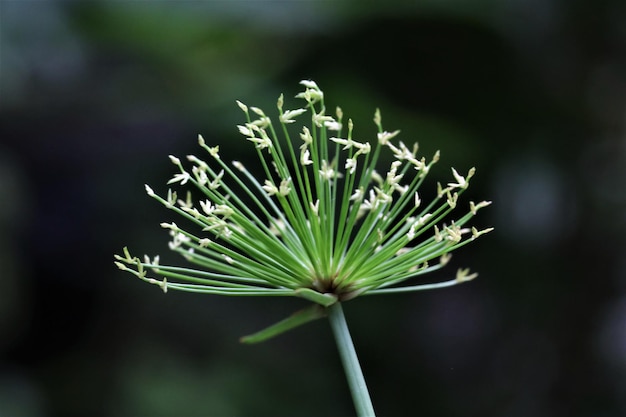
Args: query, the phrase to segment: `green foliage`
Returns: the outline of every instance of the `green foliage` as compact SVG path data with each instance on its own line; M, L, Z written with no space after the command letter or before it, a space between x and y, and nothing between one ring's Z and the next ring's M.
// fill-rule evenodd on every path
M189 191L183 200L171 188L163 198L146 185L149 195L200 228L200 233L181 228L175 223L161 223L172 237L169 247L200 268L188 268L159 264L159 257L134 258L125 247L123 256L116 255L116 266L166 290L170 289L211 294L249 296L260 295L301 297L325 307L359 296L445 287L474 278L467 270L459 270L455 279L437 283L400 286L409 279L441 268L448 262L451 252L490 230L479 231L465 226L479 209L490 202L470 203L468 212L455 220L443 222L457 206L458 198L467 189L474 168L464 177L452 169L454 180L445 186L438 184L437 197L423 205L418 190L432 167L439 159L438 150L430 161L417 156L418 146L392 142L400 131L388 132L383 129L380 112L376 110L374 122L378 129L376 141L358 141L353 138L353 122L349 119L344 130L343 111L337 107L336 118L327 114L323 92L314 81L301 81L306 90L295 96L306 101L305 107L285 111L283 96L278 99L278 125L259 108L237 102L247 119L238 129L245 139L255 146L265 177L257 180L238 160L229 165L220 158L219 146L208 146L200 135L199 144L211 156L212 164L192 155L186 156L193 168L186 169L179 158L169 157L179 171L167 184L191 185L201 192L202 199L195 200ZM264 333L262 339L310 321L297 314ZM299 150L289 126L305 114L310 115L310 125L301 127ZM385 176L375 170L382 152L391 153L393 161ZM161 278L148 277L149 270Z

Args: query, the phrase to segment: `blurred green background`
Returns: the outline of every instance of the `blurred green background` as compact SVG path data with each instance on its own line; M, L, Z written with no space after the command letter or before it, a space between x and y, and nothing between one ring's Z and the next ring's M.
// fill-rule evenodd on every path
M306 304L303 300L230 298L163 292L116 270L111 256L125 246L181 263L166 250L168 237L158 222L173 220L172 214L144 194L144 182L161 192L174 170L166 156L198 153L195 136L201 132L209 144L219 144L224 159L253 159L255 150L243 142L234 125L243 121L235 99L270 110L282 91L294 108L299 79L315 79L324 90L330 107L338 104L367 133L375 107L381 107L386 130L401 129L404 142L418 141L425 156L440 148L443 157L431 179L447 181L451 165L463 171L474 165L479 169L466 199L495 201L477 220L478 226L495 226L497 231L458 252L439 278L446 278L462 265L480 272L479 280L448 290L354 300L344 306L378 413L390 416L624 416L626 412L626 8L624 1L514 0L384 1L0 1L0 416L297 416L350 415L354 412L328 323L319 321L258 346L240 346L237 337L260 329Z

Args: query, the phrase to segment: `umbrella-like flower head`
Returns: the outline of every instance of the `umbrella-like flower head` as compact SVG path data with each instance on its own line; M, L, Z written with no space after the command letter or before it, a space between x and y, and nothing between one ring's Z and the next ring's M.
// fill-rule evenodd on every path
M208 161L190 154L186 164L176 157L169 158L179 170L167 184L196 187L196 202L189 192L183 200L171 189L164 198L146 186L149 195L197 226L194 230L181 228L174 223L161 224L171 235L170 249L183 255L194 267L160 265L157 259L133 257L125 247L122 255L115 255L116 266L164 289L226 295L296 296L305 298L325 307L359 296L445 287L476 277L463 268L450 281L417 284L413 278L444 267L452 252L492 229L478 230L467 225L477 211L490 202L468 203L468 212L454 219L448 219L474 174L474 167L464 176L452 168L452 181L445 187L439 183L435 198L428 203L422 201L418 192L431 168L439 159L438 151L430 160L417 156L417 146L410 147L394 140L400 131L388 132L383 130L380 112L376 110L374 120L379 132L372 142L353 137L353 122L342 120L343 112L337 108L336 117L327 115L322 90L313 81L302 81L305 91L295 96L304 100L303 108L283 111L283 96L278 99L278 124L260 109L237 102L245 116L245 123L237 127L239 133L256 148L261 166L250 171L239 162L227 163L220 158L218 146L208 146L200 135L199 144L208 154ZM377 166L381 155L386 152L393 161L388 167ZM291 129L299 120L309 120L295 135ZM260 178L252 172L262 172Z

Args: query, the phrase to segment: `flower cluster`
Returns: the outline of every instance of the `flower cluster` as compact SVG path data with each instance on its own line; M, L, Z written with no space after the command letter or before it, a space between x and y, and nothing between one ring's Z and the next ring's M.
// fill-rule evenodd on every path
M477 275L461 268L452 280L437 283L402 285L409 279L441 268L449 261L450 253L493 229L478 230L467 225L476 212L491 202L470 203L467 213L454 220L447 220L475 172L473 168L464 176L452 169L452 182L438 185L435 198L428 203L423 202L418 191L432 167L439 159L439 151L430 160L417 156L418 146L394 141L399 131L388 132L383 129L380 112L376 110L374 120L379 132L375 141L357 140L353 135L353 122L344 122L342 110L337 108L335 117L326 114L323 91L312 81L302 81L305 90L295 97L305 100L305 107L284 111L282 94L278 101L278 125L260 109L236 102L247 119L238 129L240 134L256 148L263 174L260 180L240 162L226 163L220 158L219 146L209 147L199 135L199 145L208 153L210 163L192 155L187 156L188 168L177 157L169 156L179 171L167 184L193 185L202 196L195 201L189 191L183 200L171 188L163 198L146 185L147 194L198 226L199 232L192 232L173 223L162 223L172 237L169 247L200 268L159 265L159 257L142 259L132 256L125 247L122 255L116 255L116 265L146 281L167 289L227 295L300 296L326 307L358 296L444 287L472 279ZM389 152L393 159L385 175L375 170L382 152ZM310 115L310 125L302 127L297 138L288 127L306 114ZM149 277L149 271L160 278Z

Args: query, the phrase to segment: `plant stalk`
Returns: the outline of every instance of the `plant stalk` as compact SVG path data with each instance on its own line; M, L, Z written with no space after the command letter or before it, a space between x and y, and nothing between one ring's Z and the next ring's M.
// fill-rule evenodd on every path
M359 417L371 417L375 416L374 410L366 384L356 353L349 331L341 305L342 304L338 302L327 308L328 315L333 332L336 341L355 407Z

